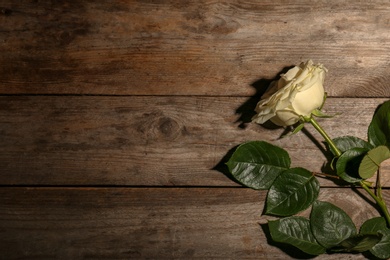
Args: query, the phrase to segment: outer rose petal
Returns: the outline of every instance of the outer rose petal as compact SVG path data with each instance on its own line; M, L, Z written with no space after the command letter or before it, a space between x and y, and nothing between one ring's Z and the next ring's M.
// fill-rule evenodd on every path
M294 67L284 74L281 77L277 82L272 82L269 88L258 103L255 110L258 113L251 120L260 124L270 119L274 123L281 126L286 126L294 124L300 119L300 116L306 116L310 115L312 111L320 107L323 101L324 93L323 85L325 74L327 70L321 64L313 65L313 62L310 60L305 63L302 63L298 66Z
M294 102L292 102L292 106L294 111L299 115L308 116L315 109L321 106L323 102L324 94L324 89L322 85L317 83L310 88L304 91L298 93L295 98ZM307 105L307 102L310 102L310 106Z

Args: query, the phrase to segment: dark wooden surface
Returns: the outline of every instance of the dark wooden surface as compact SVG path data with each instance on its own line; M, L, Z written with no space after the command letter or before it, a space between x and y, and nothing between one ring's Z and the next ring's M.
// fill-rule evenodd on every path
M325 64L331 70L327 81L327 90L333 96L390 96L390 91L387 84L390 80L388 72L389 56L389 17L390 7L387 0L364 1L301 1L289 2L269 0L263 1L237 1L233 0L215 1L84 1L39 2L2 0L1 7L0 30L2 41L0 73L2 77L0 91L4 93L25 94L115 94L142 95L203 95L232 96L253 94L254 89L248 86L257 80L273 78L282 69L309 58Z
M2 0L0 7L0 259L216 259L283 259L304 257L295 251L287 254L268 239L264 225L269 218L262 215L266 193L243 188L228 178L224 164L229 151L244 141L262 139L281 146L290 152L293 165L320 171L326 159L322 138L310 127L293 137L280 139L284 129L273 129L248 123L260 95L272 79L285 69L307 59L322 63L329 69L324 86L330 97L324 109L329 113L343 113L333 119L320 121L332 136L353 135L366 139L366 130L376 107L390 97L390 2L386 0L364 1L228 1L14 1ZM379 214L361 191L337 187L333 181L321 179L321 199L332 202L346 210L358 226L365 220ZM390 205L390 163L386 162L382 170L385 199ZM360 255L323 255L317 259L365 259Z
M142 259L182 259L197 258L240 259L244 258L265 259L287 259L303 256L296 251L286 254L272 243L267 243L268 239L265 227L269 217L261 216L266 193L240 188L67 188L9 188L0 189L0 202L2 209L0 216L0 250L6 253L7 259L19 259L24 257L32 259ZM334 202L338 206L344 208L357 224L361 224L359 220L370 218L377 215L358 193L343 189L326 189L321 194L320 199ZM347 256L324 256L320 259L343 259ZM352 256L353 259L364 259L360 256ZM386 192L386 200L390 199Z
M0 98L1 141L0 168L8 174L0 175L1 183L9 185L121 185L144 186L237 186L225 174L224 157L239 144L245 141L263 139L281 146L289 151L293 165L305 167L313 171L320 172L326 157L326 152L320 135L311 127L291 138L278 138L284 133L283 129L272 130L256 124L246 124L245 128L240 127L240 118L253 112L248 108L240 114L236 112L249 99L245 97L202 97L128 96L124 97L88 96L77 97L61 96L4 96ZM321 120L322 125L334 136L354 135L366 139L368 125L377 106L387 99L381 98L333 98L328 100L325 108L329 114L343 113L331 120ZM386 186L390 186L390 176L385 174L381 182ZM323 186L335 186L332 180L320 179ZM389 163L385 163L383 170L390 171ZM319 141L312 142L313 137Z

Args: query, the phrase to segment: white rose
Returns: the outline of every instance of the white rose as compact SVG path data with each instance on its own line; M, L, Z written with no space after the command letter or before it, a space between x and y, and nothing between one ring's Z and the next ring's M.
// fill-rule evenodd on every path
M267 90L258 103L255 110L258 113L252 119L252 121L261 124L269 120L280 126L287 126L292 125L299 121L300 116L309 116L313 111L322 105L324 97L324 92L323 83L327 69L320 64L314 66L312 60L310 60L289 70L286 74L282 74L280 80L272 82Z

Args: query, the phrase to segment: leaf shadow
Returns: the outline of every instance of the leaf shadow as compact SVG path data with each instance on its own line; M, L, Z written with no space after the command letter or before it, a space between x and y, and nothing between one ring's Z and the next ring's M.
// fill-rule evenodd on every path
M272 81L279 80L281 74L285 73L294 66L290 66L282 69L277 75L279 75L271 79L263 78L257 80L250 84L256 91L254 95L250 97L242 104L236 109L235 113L240 115L238 119L234 123L239 123L238 127L244 130L247 126L247 124L251 122L252 118L255 114L255 108L261 97L266 91ZM241 185L231 174L226 164L238 146L237 144L235 147L231 148L211 170L215 170L221 172L231 180ZM277 126L271 122L268 121L260 126L269 129L276 129L281 127Z
M379 258L375 256L369 251L364 251L366 252L362 252L362 254L365 258L366 256L366 259L375 260L383 260L383 258Z
M372 198L366 195L368 194L362 193L361 189L359 189L356 187L351 187L352 192L353 191L367 203L369 204L379 212L381 212L381 210L379 206L372 200L370 199Z
M331 177L319 176L318 177L327 179L339 186L346 186L351 185L339 178L336 172L332 167L332 161L334 156L328 146L326 142L322 142L315 138L309 130L305 127L301 130L303 134L307 136L312 143L322 152L326 159L325 163L323 164L320 171L329 175L334 176L334 178Z
M232 181L240 185L241 185L233 176L230 172L227 165L226 164L233 154L239 145L236 145L227 152L222 158L222 159L211 169L217 171L223 174L227 177Z
M267 240L267 243L272 246L277 247L284 253L292 258L297 259L312 259L318 256L315 255L311 255L306 253L291 245L283 243L273 241L272 237L271 237L269 228L268 224L259 224Z

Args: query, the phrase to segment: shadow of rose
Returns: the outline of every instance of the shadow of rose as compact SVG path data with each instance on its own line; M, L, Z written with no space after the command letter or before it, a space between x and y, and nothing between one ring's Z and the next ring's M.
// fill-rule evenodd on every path
M282 69L275 77L271 79L263 78L257 80L253 82L253 83L249 85L255 89L255 94L247 99L244 103L237 108L235 112L240 115L236 123L240 123L238 127L244 129L246 128L247 124L251 122L252 117L256 114L255 109L257 104L261 98L267 90L271 82L280 79L280 75L286 73L290 69L295 66L290 66ZM279 127L269 121L261 125L268 129L274 129Z
M274 78L270 79L262 78L257 80L250 84L256 91L254 95L250 97L241 105L237 108L235 112L240 115L235 123L239 123L238 127L242 129L246 128L248 123L250 123L252 118L256 113L255 108L261 97L266 91L272 81L278 80L280 78L280 74L286 73L289 69L293 68L293 66L289 66L282 69ZM238 145L230 149L212 169L218 171L222 173L231 180L237 183L237 182L230 173L226 163L230 158L238 146ZM276 129L281 127L278 126L269 121L268 121L263 124L259 127L263 127L267 129ZM286 129L286 133L289 131Z

